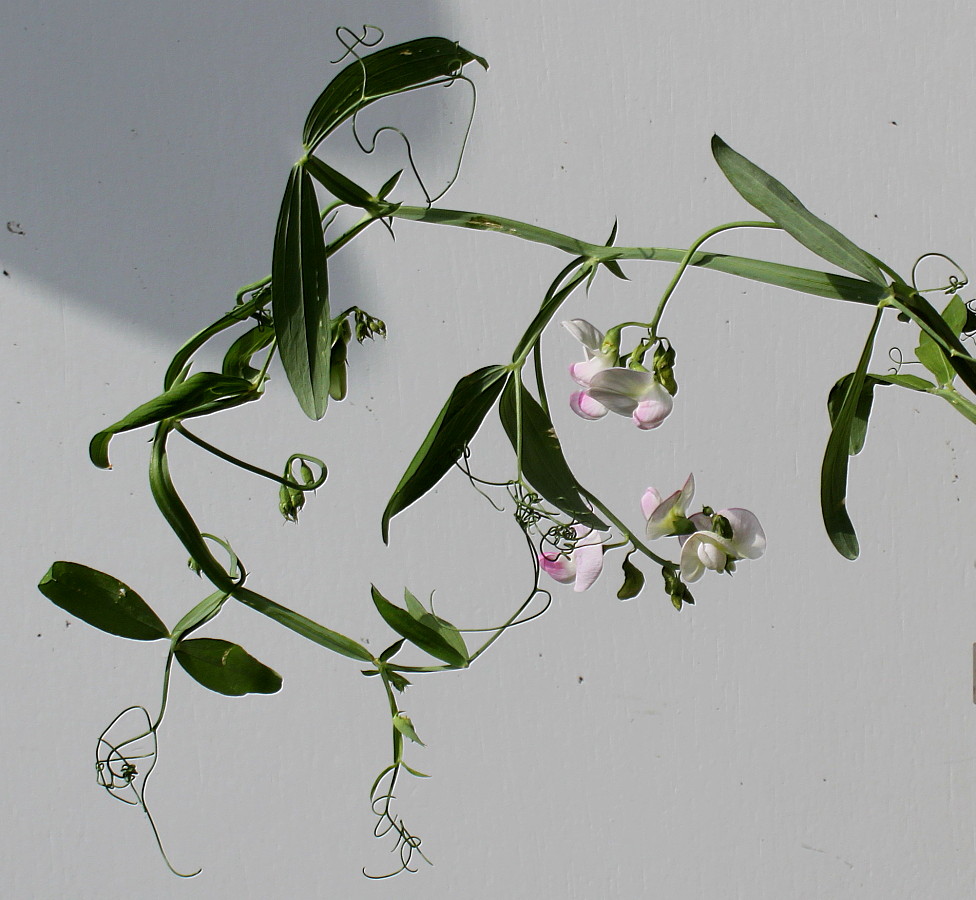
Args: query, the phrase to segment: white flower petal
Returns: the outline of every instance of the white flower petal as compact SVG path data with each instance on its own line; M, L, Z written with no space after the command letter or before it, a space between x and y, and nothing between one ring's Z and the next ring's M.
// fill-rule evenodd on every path
M602 391L616 394L631 398L636 403L646 399L657 399L657 392L655 388L665 390L656 382L653 373L638 371L622 367L611 367L600 372L593 377L592 386Z
M679 509L684 513L690 505L695 493L695 483L693 473L690 473L680 492L681 495L679 503Z
M583 344L585 348L594 353L598 353L604 340L604 334L587 321L581 318L562 322L562 324L576 340Z
M682 548L680 558L680 571L682 580L687 583L694 583L702 577L705 569L697 554L697 541L692 539L697 537L697 533L686 540Z
M589 588L601 573L603 566L603 548L601 543L579 543L573 553L573 558L576 568L574 591L581 592Z
M589 420L596 420L601 418L606 415L608 411L606 407L591 397L584 391L579 391L570 395L570 407L574 413L584 419Z
M764 554L766 547L766 537L757 517L749 510L738 508L721 510L718 514L725 517L729 522L732 528L733 534L731 542L736 556L740 558L755 559L759 558Z
M729 541L710 531L698 531L688 537L681 548L680 567L683 580L690 583L698 580L707 568L719 571L724 570L728 556L735 556L734 550Z

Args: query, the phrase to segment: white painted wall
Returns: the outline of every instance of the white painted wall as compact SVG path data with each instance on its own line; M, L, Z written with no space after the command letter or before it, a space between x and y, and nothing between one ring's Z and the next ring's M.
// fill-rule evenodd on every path
M636 523L643 488L675 489L693 469L703 502L754 508L770 536L767 558L701 584L696 608L676 614L655 584L627 605L615 600L617 563L586 596L560 590L546 618L506 637L470 671L417 684L403 699L428 747L408 757L434 778L403 787L400 809L437 866L389 883L361 878L388 865L387 844L373 841L366 790L388 754L384 699L350 662L321 652L242 609L231 609L208 633L238 641L285 676L280 695L229 701L176 677L150 801L175 865L205 871L186 883L166 873L141 814L108 800L93 783L95 736L125 704L156 702L163 648L113 639L65 617L33 588L54 558L82 560L130 582L172 623L203 594L146 492L142 437L117 439L112 473L93 470L84 452L90 435L153 393L178 342L229 306L235 287L267 273L277 206L307 108L329 76L336 25L384 24L392 41L441 32L490 59L462 178L446 202L602 240L617 216L621 242L681 246L712 225L749 214L712 162L707 142L714 131L790 185L814 210L903 272L922 251L941 249L973 268L973 6L954 2L631 2L266 2L43 4L9 0L0 37L0 220L19 223L23 235L0 229L0 303L5 323L3 426L7 621L2 633L4 770L3 894L13 898L310 897L635 898L967 898L976 869L976 723L971 698L974 445L968 424L933 399L882 390L866 451L853 462L850 503L864 552L854 565L833 554L819 521L818 483L828 387L855 364L871 313L701 272L690 275L667 313L682 383L675 414L659 432L639 433L622 420L585 424L560 404L555 421L579 474ZM395 245L377 228L335 264L335 304L357 302L389 321L389 342L354 353L351 397L318 425L303 419L278 380L266 402L207 424L207 436L273 468L295 449L323 455L333 474L296 529L278 524L275 491L186 450L175 457L176 475L201 524L234 540L259 589L376 648L388 639L368 600L371 580L390 596L437 591L443 614L462 623L494 623L516 603L528 574L516 531L454 477L395 522L389 551L379 541L379 512L455 378L481 364L504 361L563 257L544 247L402 223ZM603 280L566 310L605 325L650 307L671 269L630 265L631 284ZM412 108L412 129L450 139L459 93ZM763 233L723 242L723 249L810 264L787 240ZM554 334L545 347L554 386L578 351L570 338ZM488 474L505 474L501 440L494 425L475 448ZM907 327L886 325L875 369L890 345L912 346Z

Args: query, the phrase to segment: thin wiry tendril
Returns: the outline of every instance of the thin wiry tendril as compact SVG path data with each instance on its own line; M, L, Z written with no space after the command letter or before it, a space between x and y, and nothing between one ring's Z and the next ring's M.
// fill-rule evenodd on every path
M362 62L355 50L356 46L374 47L384 39L385 35L382 29L375 25L364 24L362 37L358 35L346 26L341 26L336 29L335 33L338 40L346 50L338 59L330 61L334 64L338 64L351 54ZM371 42L368 38L370 30L377 32L377 37ZM345 34L354 40L350 45L344 39Z
M128 707L118 714L100 734L96 746L96 770L98 783L107 790L110 795L126 804L140 807L147 817L160 853L167 867L178 877L191 878L198 874L201 870L190 873L179 872L171 863L163 845L158 829L145 801L145 793L149 777L155 768L158 747L157 732L162 713L153 723L147 708L137 705ZM145 719L144 729L135 736L115 744L106 737L113 727L125 716L132 712L139 714ZM148 738L149 748L137 748L132 746ZM146 759L148 764L141 773L139 766ZM131 792L132 799L121 795L126 791Z
M414 873L419 869L411 865L415 851L428 864L433 865L420 848L422 842L420 838L410 833L403 822L402 818L392 812L391 805L395 797L393 792L400 768L399 764L391 767L379 776L371 792L371 808L378 819L372 831L375 837L381 838L392 832L396 833L396 843L390 852L399 853L400 867L391 872L380 875L370 874L363 868L363 875L376 881L392 877L406 871ZM389 774L389 783L382 793L377 793L384 778Z
M436 196L431 196L416 164L410 139L401 129L389 125L381 126L373 133L368 147L361 137L358 128L358 108L352 118L352 133L359 149L367 155L375 152L379 135L385 132L391 132L399 136L404 141L408 165L424 195L425 205L429 208L449 191L458 178L464 153L470 133L477 104L477 90L473 80L458 72L450 76L432 81L409 89L410 90L442 84L446 87L451 87L457 81L464 81L470 86L472 93L471 108L465 128L455 167L444 188ZM365 98L365 83L362 97Z
M912 268L911 279L913 288L920 293L942 291L947 294L954 294L968 283L968 277L963 269L950 257L945 254L936 252L925 253L918 258ZM939 258L945 260L959 272L961 279L954 275L949 275L948 284L924 289L918 288L916 280L916 273L920 263L929 258Z

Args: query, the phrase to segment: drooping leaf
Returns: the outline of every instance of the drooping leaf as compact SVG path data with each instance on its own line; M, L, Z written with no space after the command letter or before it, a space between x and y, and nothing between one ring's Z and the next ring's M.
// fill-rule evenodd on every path
M451 41L441 37L427 37L381 49L361 57L343 68L327 86L312 106L303 129L303 144L309 153L329 134L358 111L376 99L427 85L444 83L457 75L465 64L476 61L487 70L487 62Z
M95 435L89 444L89 454L94 465L106 469L110 467L108 452L110 441L114 435L172 418L186 418L204 415L234 406L257 398L258 394L253 391L251 382L242 378L201 371L191 376L155 398L139 406L122 419Z
M631 599L639 595L645 583L645 577L642 571L630 562L629 553L624 559L622 566L624 577L624 581L617 593L618 599L625 600Z
M299 163L292 169L283 199L276 230L272 266L272 307L280 357L290 385L303 410L309 418L320 419L325 413L329 395L332 339L328 299L327 258L317 199L309 174Z
M541 406L518 379L513 378L507 383L499 404L499 413L504 429L517 453L519 448L519 426L516 405L516 392L520 387L521 405L521 463L523 476L541 496L560 510L577 521L592 528L604 529L608 526L588 508L580 495L580 488L566 461L551 421Z
M388 544L390 520L433 488L461 456L465 447L473 438L501 391L510 369L503 366L494 365L485 367L460 379L407 468L386 506L382 519L382 534L384 542Z
M445 636L445 630L441 627L432 625L413 616L406 610L396 606L386 599L374 586L371 590L374 604L381 616L393 630L428 654L452 666L462 668L468 666L469 658L462 639L458 648L455 641ZM449 626L459 639L460 635L453 626Z
M849 454L853 456L859 453L863 448L873 401L873 393L876 385L887 383L871 375L866 373L855 407L850 430L850 443ZM833 427L846 396L847 390L855 374L851 373L838 380L828 395L828 414Z
M830 225L813 214L780 182L728 146L719 136L712 137L712 151L716 161L734 188L753 206L785 230L800 243L825 260L882 288L886 287L887 282L879 267L871 256Z
M239 645L221 639L199 638L179 641L175 649L175 657L185 671L199 683L212 691L231 696L240 696L250 693L275 693L281 688L282 680L279 674L250 655Z
M122 582L112 576L78 563L59 561L54 563L38 584L40 592L55 604L70 614L108 633L136 640L150 641L168 638L169 633L162 621L137 593Z
M849 457L851 449L853 424L863 389L867 369L883 310L879 308L855 371L850 378L846 392L837 412L825 451L821 475L821 504L823 519L829 538L837 550L848 559L855 559L860 551L854 528L846 509L847 478Z
M259 370L251 365L252 356L271 345L275 336L274 329L271 325L259 324L238 338L228 349L224 357L222 368L223 375L237 377L251 381L259 374Z

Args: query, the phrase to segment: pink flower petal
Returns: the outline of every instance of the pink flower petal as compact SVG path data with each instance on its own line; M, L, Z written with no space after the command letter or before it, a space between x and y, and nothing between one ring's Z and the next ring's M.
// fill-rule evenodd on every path
M672 411L673 403L669 394L661 387L667 400L651 399L639 402L631 417L640 430L651 430L660 426Z
M596 355L583 362L575 363L570 366L569 371L572 378L581 386L585 388L589 388L595 376L611 367L611 363L607 358Z
M579 543L573 553L573 560L576 565L576 572L574 588L575 592L582 592L589 588L601 573L603 566L603 546L598 543Z
M725 517L732 527L733 535L731 542L738 558L757 559L764 554L766 547L766 537L757 517L749 510L738 508L721 510L718 514Z
M607 408L591 397L584 391L574 392L570 397L570 407L575 414L586 420L596 420L601 418L607 414Z
M574 560L554 551L539 554L538 559L541 569L558 582L565 584L573 582L576 577L576 564Z
M654 510L661 504L662 500L661 496L655 488L648 487L641 499L641 508L644 515L645 519L649 519Z

